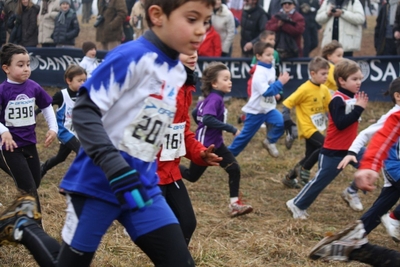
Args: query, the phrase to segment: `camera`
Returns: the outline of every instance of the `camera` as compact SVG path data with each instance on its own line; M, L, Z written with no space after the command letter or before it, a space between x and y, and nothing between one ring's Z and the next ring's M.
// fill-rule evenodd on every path
M337 9L336 8L332 8L331 11L331 13L336 13Z
M101 25L104 21L105 19L102 15L98 15L95 22L93 26L96 28Z

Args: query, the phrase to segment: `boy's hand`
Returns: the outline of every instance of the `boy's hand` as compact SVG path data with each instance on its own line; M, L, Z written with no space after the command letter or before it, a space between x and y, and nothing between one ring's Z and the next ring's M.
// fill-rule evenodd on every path
M375 189L376 188L374 184L379 177L379 174L375 171L368 169L360 169L354 174L354 178L357 188L364 191L371 191Z
M239 130L238 129L234 135L235 137L239 135L241 131Z
M50 130L46 133L45 146L46 147L47 147L56 139L57 135L57 133L53 132L55 131Z
M348 155L346 156L345 156L339 164L338 163L337 169L343 169L351 162L357 163L358 162L355 156L353 155Z
M11 134L8 130L1 135L1 144L2 146L5 145L5 150L13 152L13 151L15 150L13 149L18 147L14 140L13 139Z
M208 165L213 166L219 166L219 163L222 159L222 157L220 157L214 153L213 152L215 145L211 145L204 151L200 152L200 155L201 157Z
M283 85L287 83L289 81L290 77L288 73L289 72L285 72L280 74L278 79Z
M355 104L356 105L360 106L365 109L367 105L368 101L368 97L366 93L364 92L358 92L355 97L356 97L357 100Z
M248 42L248 44L247 42L243 48L244 51L251 51L253 48L253 44L250 42Z
M281 95L280 94L276 94L278 95L275 95L275 98L277 102L281 99Z

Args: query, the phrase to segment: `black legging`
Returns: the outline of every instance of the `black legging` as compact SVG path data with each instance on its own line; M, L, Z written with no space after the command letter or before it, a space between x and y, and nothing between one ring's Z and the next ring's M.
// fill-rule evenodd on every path
M219 162L220 166L228 173L229 177L229 183L230 197L239 197L239 192L240 180L241 176L240 167L236 159L233 155L231 151L223 144L214 150L214 153L220 157L222 157L222 161ZM180 168L182 177L191 182L196 182L200 178L207 168L207 166L200 166L195 164L191 161L189 169L181 165Z
M31 145L15 148L13 152L8 151L4 150L1 151L2 155L0 158L0 168L12 177L18 189L20 189L36 197L39 211L41 211L40 204L37 192L37 188L39 188L41 180L40 169L40 162L35 143Z
M317 131L310 138L305 140L305 144L306 148L305 152L305 156L299 163L303 168L307 170L311 170L314 165L318 162L318 158L320 150L322 147L324 142L324 138L325 138L321 133Z
M391 267L398 266L400 262L400 252L383 247L377 245L373 245L368 243L364 245L359 249L356 249L351 252L349 256L349 260L362 262L363 263L369 264L376 267Z
M73 151L77 154L79 150L80 146L80 142L79 141L76 137L72 137L67 143L63 144L61 142L57 155L47 160L42 166L42 175L43 175L49 170L60 163L65 161L69 154Z
M188 192L182 180L179 180L175 182L167 185L160 185L162 193L166 200L168 204L174 213L178 220L184 236L187 245L189 245L190 240L195 230L197 223L195 215Z

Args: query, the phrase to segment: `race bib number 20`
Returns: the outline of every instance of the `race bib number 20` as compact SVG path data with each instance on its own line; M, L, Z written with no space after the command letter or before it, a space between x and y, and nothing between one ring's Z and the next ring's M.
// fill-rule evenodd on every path
M166 129L172 122L175 115L176 108L167 104L161 100L153 97L149 97L145 100L145 104L143 108L132 122L125 128L123 138L119 146L119 149L126 152L132 156L146 162L150 162L154 161L155 157L158 152L163 141Z

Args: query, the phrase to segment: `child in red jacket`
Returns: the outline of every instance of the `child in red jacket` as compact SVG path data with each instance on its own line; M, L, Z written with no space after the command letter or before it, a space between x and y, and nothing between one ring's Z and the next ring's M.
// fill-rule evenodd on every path
M199 165L206 166L219 165L218 162L222 159L212 152L215 147L212 145L207 148L195 139L195 135L190 129L190 125L189 108L192 102L192 92L195 91L196 77L194 73L195 65L197 61L197 53L190 56L180 54L180 61L184 64L187 75L187 79L185 83L178 92L177 101L177 108L172 125L168 129L165 135L161 151L157 154L157 165L158 163L157 173L160 179L159 183L162 193L178 220L187 244L189 244L192 235L196 227L196 220L192 205L186 188L183 182L179 167L181 157L185 157Z
M220 38L219 33L215 31L214 27L212 26L210 21L209 27L204 37L204 39L200 46L198 50L198 56L207 57L221 57L222 51L221 39Z

